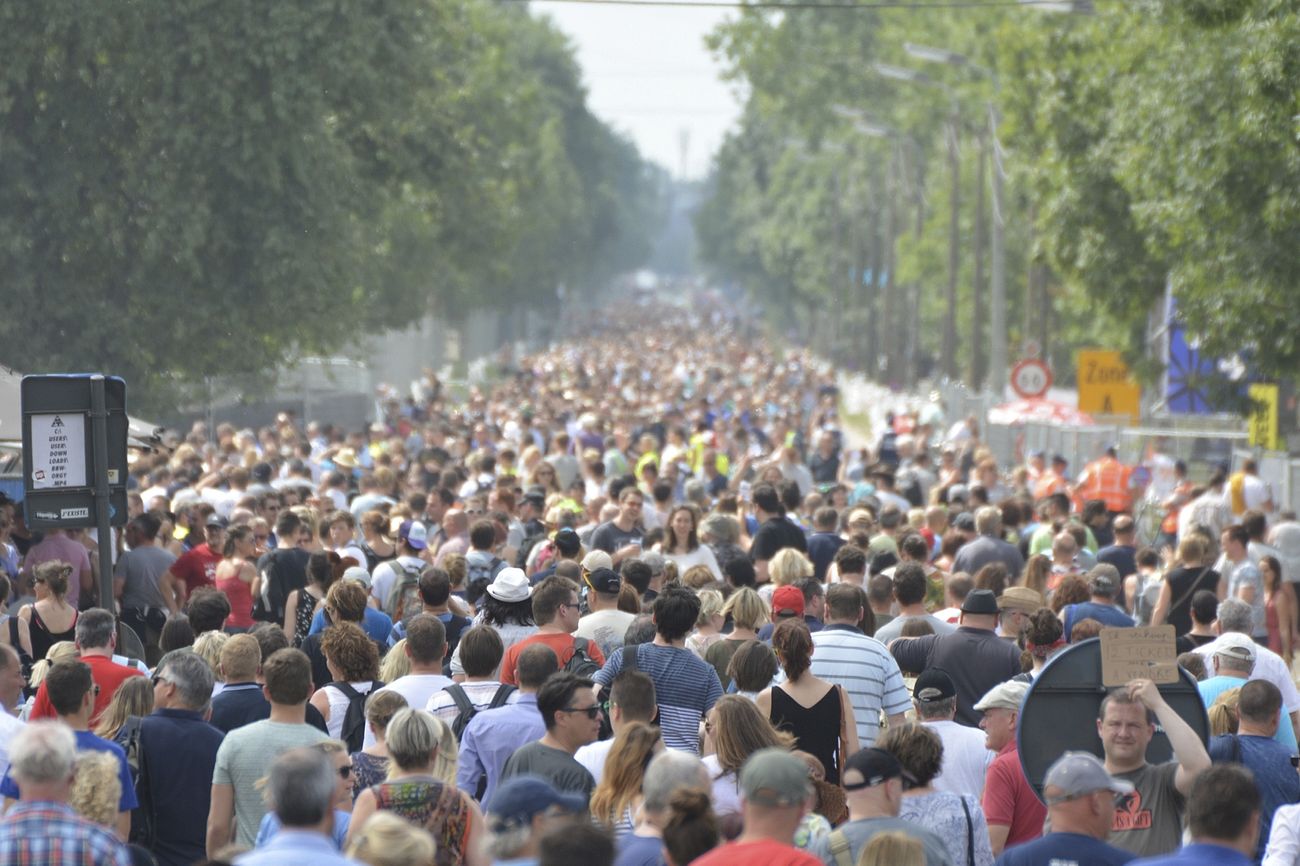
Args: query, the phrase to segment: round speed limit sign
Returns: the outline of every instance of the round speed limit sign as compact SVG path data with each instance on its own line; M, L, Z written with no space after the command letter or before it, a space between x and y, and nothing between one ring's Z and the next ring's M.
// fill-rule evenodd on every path
M1017 395L1025 399L1039 398L1045 395L1051 386L1053 379L1050 369L1043 361L1036 359L1025 359L1016 364L1012 371L1010 378L1010 384Z

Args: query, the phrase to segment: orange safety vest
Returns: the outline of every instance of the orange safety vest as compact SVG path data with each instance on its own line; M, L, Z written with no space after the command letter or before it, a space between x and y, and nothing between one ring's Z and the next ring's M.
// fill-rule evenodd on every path
M1161 531L1168 534L1176 534L1178 526L1178 517L1182 508L1190 499L1190 493L1193 486L1190 481L1183 481L1177 485L1174 492L1179 498L1180 504L1169 507L1161 524Z
M1132 494L1130 488L1132 469L1108 455L1095 461L1087 466L1082 480L1077 492L1077 497L1080 503L1096 499L1104 502L1108 511L1115 512L1130 511Z
M1064 478L1048 468L1034 486L1034 500L1040 500L1056 493L1068 491L1068 484Z

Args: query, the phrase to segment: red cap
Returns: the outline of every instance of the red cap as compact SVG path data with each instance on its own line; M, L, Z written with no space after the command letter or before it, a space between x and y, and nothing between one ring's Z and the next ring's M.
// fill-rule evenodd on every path
M787 585L776 588L772 597L772 610L774 616L784 614L802 616L805 610L805 603L803 593L798 587L791 585Z

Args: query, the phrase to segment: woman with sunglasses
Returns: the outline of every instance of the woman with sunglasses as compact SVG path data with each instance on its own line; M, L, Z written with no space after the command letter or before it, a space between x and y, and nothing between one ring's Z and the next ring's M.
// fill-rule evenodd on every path
M36 600L33 604L24 605L17 615L28 624L30 631L29 637L33 660L38 661L44 658L50 647L61 641L74 641L78 612L66 599L69 578L73 571L72 566L59 560L51 560L36 567L33 578Z

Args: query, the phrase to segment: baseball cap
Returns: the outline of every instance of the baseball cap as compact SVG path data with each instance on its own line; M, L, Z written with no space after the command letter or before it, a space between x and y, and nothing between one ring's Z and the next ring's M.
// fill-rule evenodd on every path
M1088 572L1088 582L1090 592L1096 595L1113 596L1118 588L1120 578L1118 570L1112 565L1102 563L1097 565Z
M1010 680L993 687L972 708L979 711L996 708L1019 710L1028 689L1029 684Z
M740 789L745 800L756 805L772 807L801 805L810 794L812 787L807 764L787 751L777 748L767 748L754 753L743 765L740 775Z
M955 697L956 693L955 685L949 675L941 669L931 668L921 673L914 683L913 698L922 703L929 703Z
M399 539L415 550L424 550L427 546L427 529L422 522L411 520L407 520L402 523L398 531Z
M991 590L985 589L977 589L971 591L966 597L960 609L962 613L967 613L981 615L996 615L999 611L999 606L997 598Z
M577 533L571 528L566 527L560 529L556 532L553 540L556 549L563 557L571 557L581 549L581 542Z
M496 825L517 825L529 823L534 816L554 806L561 808L566 812L577 814L586 811L586 800L580 795L559 792L543 778L533 775L519 775L502 782L495 791L487 811L490 820Z
M611 556L606 552L602 550L590 550L582 560L581 565L584 571L589 572L593 572L599 569L613 569L613 564Z
M842 786L847 792L880 785L893 778L900 778L907 782L915 781L904 769L896 757L882 748L869 747L858 751L845 761L841 779ZM861 781L849 779L852 772L860 777Z
M1245 661L1255 661L1257 657L1254 642L1250 637L1239 633L1231 632L1221 636L1215 643L1215 649L1214 654Z
M1080 751L1067 751L1049 768L1044 780L1044 790L1051 788L1055 789L1054 795L1046 800L1048 805L1054 805L1099 790L1107 790L1119 794L1131 794L1135 789L1131 783L1114 777L1107 773L1103 763L1092 753Z
M962 512L953 522L954 528L966 532L976 532L976 526L973 514L969 512ZM952 501L952 495L950 492L950 501Z
M618 574L610 568L599 568L588 573L586 577L587 582L595 592L610 595L616 595L621 589L621 580Z
M546 498L544 493L538 489L531 489L523 495L522 499L540 509L545 508L545 504Z
M346 569L342 575L342 580L352 580L360 583L368 589L372 586L371 577L369 573L364 567L357 566L353 566Z
M224 529L228 527L228 520L214 512L206 520L205 525L209 527L218 527Z
M805 602L802 591L798 587L791 585L786 585L777 588L773 593L772 600L772 611L774 616L783 615L803 616L805 609Z
M1013 610L1031 613L1044 606L1043 596L1038 592L1028 587L1020 586L1013 586L1007 588L998 599L1001 610Z

